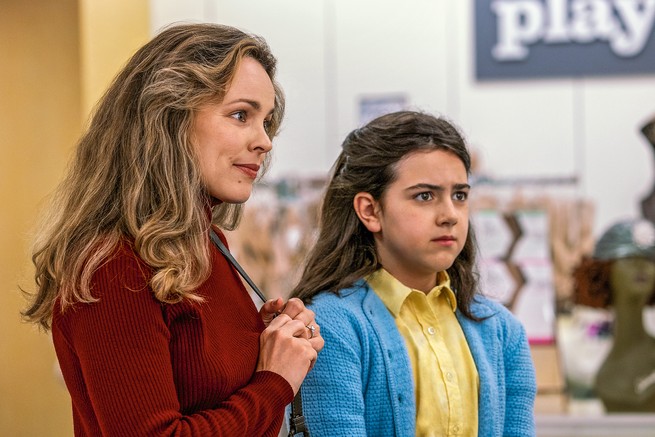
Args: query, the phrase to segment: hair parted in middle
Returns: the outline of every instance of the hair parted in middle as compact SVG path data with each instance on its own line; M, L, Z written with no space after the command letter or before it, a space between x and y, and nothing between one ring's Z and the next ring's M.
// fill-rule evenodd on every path
M139 256L153 271L150 284L158 301L173 303L185 298L199 299L192 291L210 274L210 256L206 241L210 223L209 209L211 200L203 185L192 133L194 114L204 104L222 101L242 60L248 56L259 62L271 80L275 93L275 104L268 131L269 138L273 138L279 129L285 109L284 94L275 79L277 62L264 39L230 26L215 24L177 24L165 28L135 53L116 77L97 105L88 127L80 140L66 176L55 192L34 245L32 258L36 268L35 277L38 289L23 316L48 330L55 298L59 297L63 309L76 302L94 302L89 283L94 270L123 242L133 245ZM241 215L242 205L222 203L213 207L213 222L228 231L237 226Z
M359 129L353 130L342 143L342 150L333 167L321 206L317 242L308 255L305 267L298 284L291 294L309 303L317 293L328 291L335 293L380 268L373 235L360 221L353 207L353 199L357 193L367 192L379 201L388 187L396 178L396 169L399 162L410 153L443 150L454 153L462 162L468 175L471 169L471 158L462 135L455 126L445 119L422 112L412 111L399 111L378 117ZM478 288L477 274L474 269L477 246L472 228L469 223L467 239L461 252L447 272L450 276L452 288L456 291L458 308L468 317L475 319L470 313L470 303Z

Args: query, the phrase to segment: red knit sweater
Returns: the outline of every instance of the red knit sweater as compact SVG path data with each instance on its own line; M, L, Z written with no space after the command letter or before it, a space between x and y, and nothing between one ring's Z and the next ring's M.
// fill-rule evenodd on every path
M283 419L285 406L293 400L293 391L285 379L273 372L255 372L259 349L259 336L264 327L256 307L233 269L212 244L212 275L196 292L205 298L205 303L163 304L157 301L148 285L149 270L126 243L93 275L92 289L99 302L90 304L77 304L61 313L58 304L54 313L52 331L54 344L65 381L72 399L75 436L192 436L277 436Z

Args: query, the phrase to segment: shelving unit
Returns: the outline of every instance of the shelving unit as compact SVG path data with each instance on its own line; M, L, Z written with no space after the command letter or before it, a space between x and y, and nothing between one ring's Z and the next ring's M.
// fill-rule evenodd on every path
M594 415L586 416L564 415L536 415L537 437L655 437L655 414L607 414L599 416Z

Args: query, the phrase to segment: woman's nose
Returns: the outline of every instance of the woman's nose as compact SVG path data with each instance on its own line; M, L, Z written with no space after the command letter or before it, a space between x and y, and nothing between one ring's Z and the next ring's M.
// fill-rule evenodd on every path
M265 127L263 125L257 130L257 134L255 139L253 142L251 147L255 150L266 153L272 150L272 141Z

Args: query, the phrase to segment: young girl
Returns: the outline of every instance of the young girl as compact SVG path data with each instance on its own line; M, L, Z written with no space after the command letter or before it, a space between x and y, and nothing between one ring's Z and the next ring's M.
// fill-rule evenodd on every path
M283 93L275 81L276 61L264 40L227 26L205 24L171 26L156 36L132 57L100 101L88 129L79 142L74 159L54 198L34 247L37 289L24 316L52 333L57 356L72 402L75 436L192 436L278 436L286 404L290 403L323 344L312 313L298 300L270 300L258 312L235 270L210 239L212 222L228 230L237 225L242 204L247 200L267 158L284 111ZM218 227L212 229L226 242Z
M406 111L381 116L346 136L322 204L320 231L316 245L310 253L303 275L292 295L303 299L316 313L326 345L319 360L301 388L305 415L312 436L437 436L524 437L534 435L533 405L536 392L535 376L525 330L506 308L478 294L474 272L475 244L469 221L469 185L470 157L462 137L448 121L424 113Z

